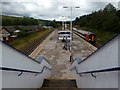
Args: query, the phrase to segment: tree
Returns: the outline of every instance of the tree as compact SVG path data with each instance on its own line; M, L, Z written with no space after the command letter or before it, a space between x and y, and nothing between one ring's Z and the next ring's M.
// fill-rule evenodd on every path
M106 6L104 9L105 12L115 12L116 10L116 8L110 3L107 5Z
M5 26L19 25L25 25L23 26L30 25L38 25L39 23L37 19L27 17L23 16L25 17L16 17L6 16L2 16L2 25Z
M116 9L113 5L109 3L108 6L107 4L103 10L96 11L91 13L92 14L82 16L79 18L75 18L77 19L73 22L78 25L78 26L91 28L97 30L104 31L102 32L106 31L113 32L118 32L116 33L120 32L119 27L120 29L120 13L119 9L117 12Z

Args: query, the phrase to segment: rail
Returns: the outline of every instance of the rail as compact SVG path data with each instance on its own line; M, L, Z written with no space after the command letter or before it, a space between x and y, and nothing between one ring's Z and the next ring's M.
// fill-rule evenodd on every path
M40 72L36 71L24 70L11 68L4 67L0 67L0 70L9 71L17 71L21 72L18 76L22 75L24 73L22 72L32 73L36 73L36 75L35 76L39 74L43 73L44 69L52 70L48 67L44 66L43 66L42 70Z
M76 70L76 73L80 75L82 78L82 74L86 74L90 73L92 76L96 78L96 77L93 73L108 72L115 71L119 71L120 69L120 67L109 68L107 69L96 70L92 71L82 72L79 73L76 66L75 66L70 70L73 71L71 70Z
M47 36L55 30L52 30L48 32L43 35L42 38L37 39L34 43L29 46L25 48L22 48L24 49L20 52L22 52L26 55L30 55L38 46L40 44L47 38L45 37L49 37Z

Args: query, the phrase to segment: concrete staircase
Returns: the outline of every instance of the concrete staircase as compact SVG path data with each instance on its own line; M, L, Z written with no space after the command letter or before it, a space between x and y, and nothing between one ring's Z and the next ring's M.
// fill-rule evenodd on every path
M77 88L76 83L74 79L71 80L67 79L45 79L43 84L42 88L38 89L41 90L81 90Z

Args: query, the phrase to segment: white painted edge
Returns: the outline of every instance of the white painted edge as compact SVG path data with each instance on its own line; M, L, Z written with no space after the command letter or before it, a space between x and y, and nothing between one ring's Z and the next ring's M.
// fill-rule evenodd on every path
M55 31L53 31L41 44L28 56L34 59L37 57L42 49L46 44L51 37Z

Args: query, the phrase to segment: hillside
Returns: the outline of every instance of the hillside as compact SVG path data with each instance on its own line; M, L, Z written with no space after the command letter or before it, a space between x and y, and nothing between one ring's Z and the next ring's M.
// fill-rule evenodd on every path
M113 5L109 3L108 6L107 4L103 10L96 11L88 15L85 15L78 18L78 16L74 22L74 25L78 27L77 28L93 32L95 32L97 37L96 39L98 46L98 47L102 45L108 41L110 39L117 34L119 34L120 32L120 10L116 10L116 9Z
M82 16L78 18L76 18L75 23L77 25L80 27L87 27L95 29L102 31L107 31L119 33L120 31L119 27L120 29L120 10L117 11L115 7L111 4L109 4L102 10L96 11L91 14Z
M5 26L14 26L21 25L25 26L36 25L40 25L45 26L43 25L56 27L58 26L58 24L55 20L51 21L38 19L35 19L31 17L18 17L8 16L2 15L2 25Z

